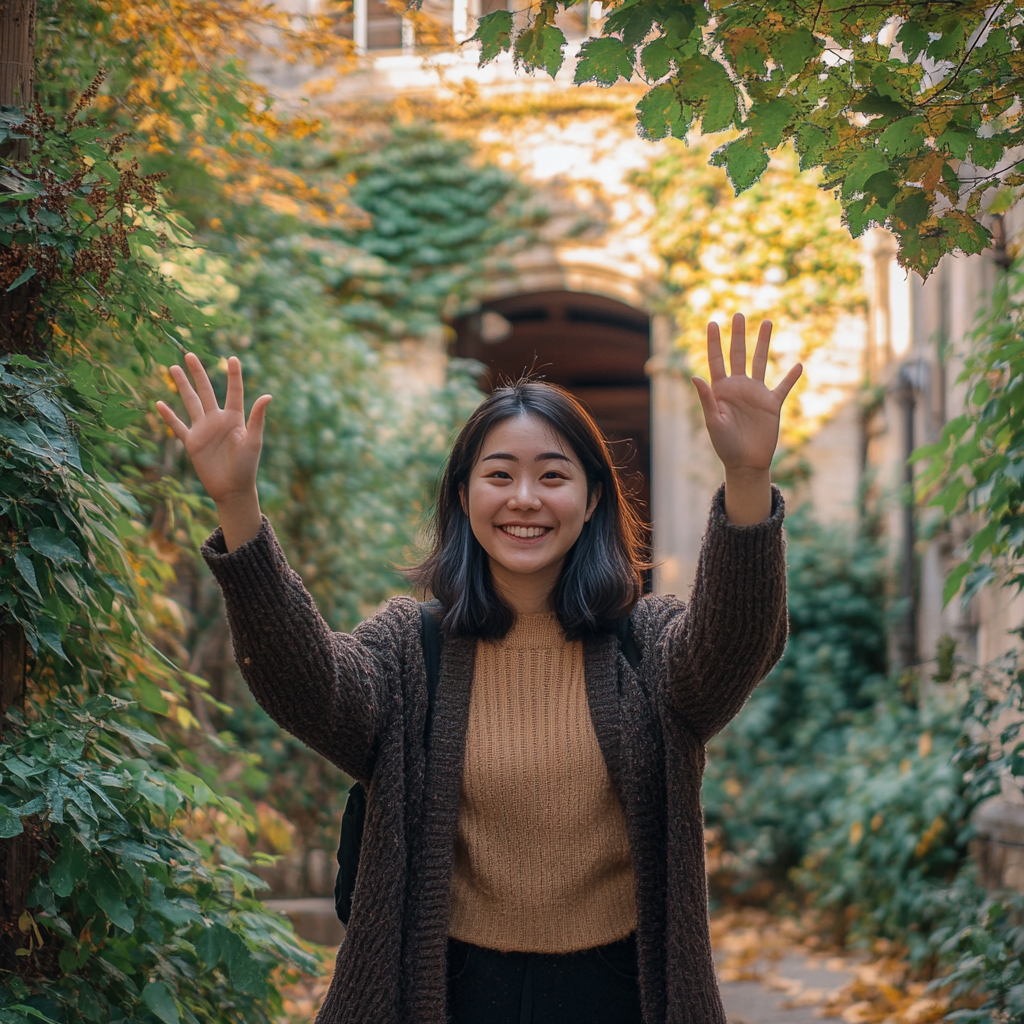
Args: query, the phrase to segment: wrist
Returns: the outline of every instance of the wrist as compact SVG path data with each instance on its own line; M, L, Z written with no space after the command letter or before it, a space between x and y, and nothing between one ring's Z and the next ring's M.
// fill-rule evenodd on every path
M737 467L728 467L724 469L726 481L745 486L762 486L771 484L771 468Z
M243 491L224 495L214 499L215 505L219 513L236 513L250 510L254 507L259 508L258 492L254 484L252 487Z
M262 517L257 493L254 486L251 492L230 497L216 502L218 515L227 550L230 552L252 539L258 534L262 524Z
M762 522L771 516L771 475L768 469L734 469L726 469L725 494L725 508L728 518L734 525L745 526Z

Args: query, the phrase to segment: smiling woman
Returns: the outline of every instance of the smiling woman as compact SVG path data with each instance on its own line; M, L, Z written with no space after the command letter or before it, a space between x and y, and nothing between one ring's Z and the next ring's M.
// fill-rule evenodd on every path
M567 636L576 638L610 626L627 616L641 593L643 532L633 505L626 501L605 440L589 415L571 394L555 386L525 379L512 386L499 388L479 406L457 439L442 478L435 515L435 547L427 561L406 573L409 579L435 595L446 608L445 628L454 635L501 638L509 631L517 615L555 610Z
M237 660L252 693L274 720L368 787L365 825L347 932L317 1024L709 1024L724 1024L708 934L700 789L706 742L733 717L782 652L786 635L783 503L769 476L783 401L801 371L795 366L773 392L764 385L771 325L762 324L748 377L743 317L735 317L728 373L716 324L707 331L711 382L695 381L713 444L726 468L725 486L715 495L691 601L641 594L641 524L624 494L605 439L578 401L558 387L528 380L497 390L480 405L455 442L439 489L433 552L407 575L440 602L442 651L433 699L428 691L422 606L398 596L349 635L330 631L260 511L255 480L269 395L257 399L245 423L240 362L231 358L223 410L197 357L171 372L192 423L188 427L162 402L158 411L184 443L221 516L221 526L203 545L203 554L223 591Z

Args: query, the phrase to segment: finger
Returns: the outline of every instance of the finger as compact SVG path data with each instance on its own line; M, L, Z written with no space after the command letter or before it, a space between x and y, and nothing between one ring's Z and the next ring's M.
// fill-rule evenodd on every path
M710 322L707 326L707 349L711 380L714 382L727 376L725 366L719 326L714 322Z
M738 313L733 316L732 324L730 354L731 373L735 376L746 376L745 318L742 314Z
M751 374L753 379L764 382L767 367L772 327L771 321L766 320L761 323L752 363Z
M244 415L244 407L243 400L244 394L242 373L240 360L233 356L228 359L227 366L227 389L224 406L225 411L230 410Z
M261 444L266 418L266 410L272 400L272 395L261 395L254 403L250 413L247 428L247 433L252 435L257 442Z
M691 379L696 390L703 409L706 424L718 418L719 414L718 404L711 387L707 382L697 376Z
M782 381L772 392L779 397L780 402L784 402L793 387L801 375L803 368L799 363L790 369Z
M204 412L209 413L219 411L220 407L210 380L202 363L194 353L187 353L185 357L186 364L191 373Z
M176 386L192 425L194 426L203 415L203 409L202 404L191 383L185 370L176 364L169 368L169 373Z
M156 410L167 425L179 440L185 441L189 432L189 428L180 420L170 407L161 401L156 401Z

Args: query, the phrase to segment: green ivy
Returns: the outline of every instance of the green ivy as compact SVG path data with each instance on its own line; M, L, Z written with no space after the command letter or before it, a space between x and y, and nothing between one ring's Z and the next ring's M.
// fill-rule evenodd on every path
M253 894L262 885L228 844L187 839L189 817L214 809L245 829L253 827L237 803L219 797L191 770L174 731L149 710L182 699L186 680L145 638L139 624L162 572L157 555L141 539L139 503L107 459L113 436L130 445L139 434L138 392L155 359L177 351L176 332L200 321L198 310L158 271L158 261L184 239L184 226L163 210L155 179L141 174L133 160L117 158L123 140L82 117L88 94L64 117L4 115L0 139L31 138L31 160L8 173L19 185L5 199L0 254L5 288L28 290L39 311L36 334L26 334L33 356L15 352L0 359L0 617L0 624L22 627L33 654L25 712L9 711L0 752L0 840L26 834L40 861L20 928L19 968L0 985L0 1018L6 1024L34 1020L128 1022L269 1021L280 1001L272 973L317 967L282 919L264 909Z

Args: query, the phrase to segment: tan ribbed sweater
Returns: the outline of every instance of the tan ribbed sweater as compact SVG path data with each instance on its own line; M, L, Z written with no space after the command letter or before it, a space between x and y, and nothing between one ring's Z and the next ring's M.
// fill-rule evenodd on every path
M471 693L463 779L458 811L449 931L454 938L492 949L561 953L602 945L623 938L636 928L634 879L623 811L610 779L592 723L586 693L582 643L567 642L555 615L522 615L503 641L478 642Z

